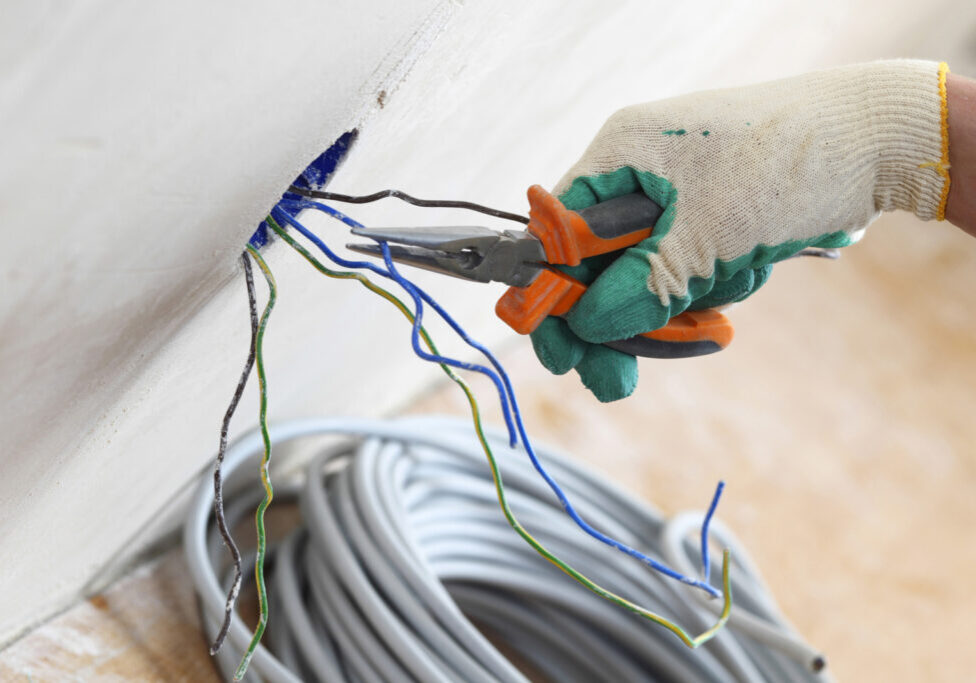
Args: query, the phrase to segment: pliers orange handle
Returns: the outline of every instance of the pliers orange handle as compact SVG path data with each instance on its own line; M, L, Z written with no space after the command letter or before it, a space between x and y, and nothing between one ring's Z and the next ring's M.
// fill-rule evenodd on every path
M539 185L533 185L528 191L530 221L526 230L542 243L548 264L575 266L585 258L618 251L634 245L651 236L662 209L641 192L622 196L576 211L569 210L555 197ZM665 327L624 340L609 342L608 346L635 355L663 358L691 357L716 352L730 345L734 332L731 323L724 315L713 309L683 313L671 319ZM546 316L565 316L586 290L586 285L557 269L546 269L539 273L531 283L523 287L510 287L496 304L496 315L521 335L533 332Z

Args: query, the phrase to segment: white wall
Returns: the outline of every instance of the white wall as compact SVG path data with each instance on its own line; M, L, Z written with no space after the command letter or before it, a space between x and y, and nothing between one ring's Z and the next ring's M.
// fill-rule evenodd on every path
M579 153L605 117L619 106L705 87L733 85L851 61L890 56L948 59L956 72L976 72L971 36L976 7L963 1L825 3L680 3L487 0L465 4L450 1L293 3L130 3L93 0L74 4L26 2L5 10L0 35L0 218L5 237L0 258L0 387L0 643L67 604L179 487L214 455L219 422L247 349L246 299L236 261L245 240L288 182L342 131L360 125L362 136L331 188L356 194L394 185L424 197L466 198L512 210L524 209L524 189L533 182L552 184ZM386 305L355 286L318 278L281 243L266 250L282 291L267 337L272 416L387 412L439 375L410 358L406 327ZM428 277L419 278L468 324L490 342L513 338L489 313L499 289ZM349 211L367 223L386 225L458 220L458 213L424 211L391 202ZM347 240L342 227L317 218L308 223L339 245ZM254 424L254 396L242 405L238 429ZM376 101L381 89L389 93L381 110Z
M91 2L25 2L3 10L0 79L0 221L3 231L0 367L4 396L0 430L0 642L63 604L214 450L218 422L246 352L246 301L236 258L258 222L289 182L341 132L359 123L376 105L374 91L392 90L458 7L447 2L235 3L170 2L166 3ZM295 314L296 291L284 273L282 319ZM289 324L278 319L268 345L288 338ZM325 313L340 311L345 299L330 289ZM276 377L271 388L277 396L290 393ZM334 358L312 368L327 373L337 365Z

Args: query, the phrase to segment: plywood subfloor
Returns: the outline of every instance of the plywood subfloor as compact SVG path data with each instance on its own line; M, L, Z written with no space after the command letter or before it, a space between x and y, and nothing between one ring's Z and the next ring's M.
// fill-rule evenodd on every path
M970 679L971 616L976 609L976 594L968 586L968 568L976 565L976 333L976 243L947 225L922 224L906 216L887 216L872 227L864 244L847 250L839 263L809 261L781 264L767 288L731 313L739 331L732 348L714 357L680 362L642 362L640 387L633 398L613 405L598 405L572 376L553 378L536 365L528 344L516 344L503 356L513 375L531 434L587 461L669 513L704 506L720 477L729 483L719 514L753 553L789 618L827 655L833 672L843 681L954 681ZM173 554L97 599L82 604L0 653L0 680L214 680L178 555ZM443 385L411 410L465 414L464 400L451 385ZM491 387L475 379L484 407L491 404Z
M203 682L220 680L211 662L198 625L195 599L188 584L188 574L180 552L174 549L158 560L135 571L105 592L77 605L29 634L0 653L0 680L5 683L24 682L96 681L108 683L139 681Z

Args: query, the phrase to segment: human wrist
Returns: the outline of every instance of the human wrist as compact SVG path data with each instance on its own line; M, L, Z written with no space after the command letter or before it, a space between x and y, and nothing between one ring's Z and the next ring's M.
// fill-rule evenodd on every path
M949 156L951 183L946 204L945 217L948 221L976 237L976 80L949 74L947 81Z

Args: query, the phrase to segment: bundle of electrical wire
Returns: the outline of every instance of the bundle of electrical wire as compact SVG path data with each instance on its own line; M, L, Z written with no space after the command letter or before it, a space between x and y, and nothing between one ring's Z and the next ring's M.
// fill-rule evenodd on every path
M265 645L258 646L244 680L253 681L732 681L828 681L823 658L801 640L783 618L744 549L717 519L711 528L715 542L732 550L732 590L736 601L727 627L698 649L690 649L668 631L589 592L540 557L514 533L497 507L496 492L483 452L467 420L410 417L387 421L311 419L280 423L270 429L275 446L299 439L336 435L348 438L324 448L307 466L303 480L279 486L275 500L296 502L302 518L284 540L268 547L268 588L271 608ZM491 432L488 437L499 461L511 507L533 534L583 573L600 578L604 585L693 629L707 628L723 604L581 534L520 450L510 448L506 434ZM703 513L681 513L670 519L567 457L539 447L539 455L585 516L598 528L691 576L700 565L701 551L695 537ZM206 632L212 639L224 615L224 595L234 578L212 518L214 497L211 479L204 476L195 494L184 530L184 545ZM255 482L264 447L259 432L249 433L229 448L224 467L230 483L225 505L230 525L252 514L262 492ZM215 657L222 674L230 679L252 635L240 615L235 615L224 647ZM721 583L720 569L713 566L711 581ZM499 647L521 662L522 671L503 654Z

